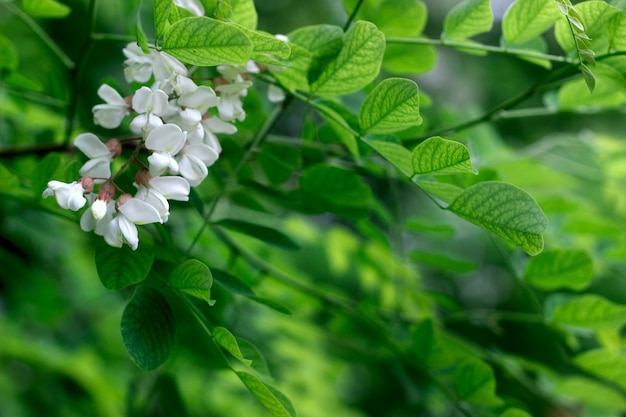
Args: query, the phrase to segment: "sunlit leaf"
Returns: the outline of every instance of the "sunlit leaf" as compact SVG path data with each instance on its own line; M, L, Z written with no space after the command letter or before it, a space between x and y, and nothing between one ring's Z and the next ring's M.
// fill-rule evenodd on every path
M223 327L217 327L213 328L213 336L218 344L227 351L233 356L241 361L248 366L251 366L252 361L244 357L241 351L236 338L229 330Z
M373 21L377 26L387 37L398 36L405 36L410 37L420 35L426 25L428 13L426 4L422 1L410 0L382 0L373 14L369 20Z
M503 36L508 44L522 44L529 41L548 30L557 20L561 16L558 8L553 0L516 0L505 13L502 24Z
M124 310L121 321L121 332L124 345L132 360L143 370L154 370L168 359L175 344L176 323L173 313L166 299L157 289L144 285L139 285L136 290L134 295Z
M223 219L214 223L214 224L242 233L278 247L285 249L298 249L299 247L290 237L275 229L257 224L235 219Z
M413 171L412 162L412 155L410 151L401 145L391 142L376 140L371 140L365 139L366 143L370 146L384 158L392 164L408 177L410 177Z
M421 124L422 119L419 113L419 93L417 84L411 80L399 78L389 78L378 84L370 93L359 110L359 120L362 131L372 133L389 133L399 131L415 125Z
M466 146L458 142L448 140L435 136L424 141L414 148L412 153L413 175L443 175L466 172L469 173L474 173L470 158L469 151Z
M249 29L254 30L257 28L257 24L258 18L256 10L254 3L254 0L230 0L231 12L230 18L233 22L238 24Z
M141 281L145 279L150 271L154 258L154 254L151 248L146 245L140 245L137 250L132 250L129 245L124 245L120 248L116 248L102 243L95 252L95 263L99 278L105 288L112 290L120 290L130 285Z
M343 46L336 58L332 61L328 65L311 85L312 93L320 95L333 96L351 93L359 90L375 79L378 74L384 53L385 43L384 36L371 22L359 21L346 32L343 41Z
M393 74L401 75L420 74L428 72L434 68L437 62L437 53L434 47L429 45L399 44L390 43L386 45L383 61L383 65L384 69Z
M156 35L159 39L166 31L170 27L169 20L169 16L174 6L173 0L154 0L154 16Z
M605 409L622 411L626 411L626 399L615 389L589 378L578 376L570 376L556 381L554 385L557 393L582 401L588 405L592 405L601 409Z
M253 44L249 37L240 29L233 25L205 17L200 17L187 18L176 22L166 30L163 40L163 50L184 62L192 65L211 66L223 64L242 65L251 57L253 50Z
M619 350L607 349L594 349L583 353L575 357L573 363L591 374L609 381L618 385L623 389L626 389L626 355Z
M179 265L171 274L168 284L172 287L195 297L205 300L210 304L214 304L210 297L210 292L213 281L211 271L204 263L194 259L190 259Z
M487 363L475 358L468 358L459 364L455 370L454 379L455 388L460 399L476 405L491 406L499 406L503 401L495 395L496 386L496 382L492 368Z
M620 305L612 302L600 296L592 294L584 294L576 297L567 302L558 306L553 313L552 320L555 324L559 324L590 329L597 331L618 331L626 322L626 306Z
M489 0L464 0L456 5L447 15L444 22L444 29L443 33L444 37L454 39L464 39L482 33L490 31L493 24L493 14L492 14Z
M585 251L573 249L563 249L547 251L529 260L524 275L531 285L537 288L545 290L554 290L560 288L566 288L579 291L587 287L592 279L593 269L593 264L590 255Z
M492 232L519 247L530 255L538 255L543 249L543 238L542 233L547 226L548 222L547 218L534 199L524 191L510 184L496 181L488 181L476 184L464 190L450 205L448 209L463 218Z
M297 417L297 413L290 401L286 396L276 389L265 384L255 376L251 374L243 372L236 372L240 379L248 389L258 400L272 415L274 417Z
M287 59L291 56L291 49L288 42L283 41L268 33L241 28L249 38L253 45L252 54L250 58L256 62L273 65L288 65Z
M63 18L67 16L71 13L71 8L55 0L22 0L22 6L25 12L34 17L43 18Z

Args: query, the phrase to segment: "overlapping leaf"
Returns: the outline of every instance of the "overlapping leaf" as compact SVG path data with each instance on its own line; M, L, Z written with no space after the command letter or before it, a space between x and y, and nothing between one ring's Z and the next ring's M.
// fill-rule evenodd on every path
M560 16L560 11L553 0L516 0L507 11L504 16L502 24L503 36L507 43L511 45L518 44L522 44L532 40L546 31L555 23Z
M444 22L444 27L443 36L452 39L464 39L491 30L493 23L493 15L491 9L489 0L464 0L455 6L448 14Z
M170 286L183 292L206 301L210 304L214 304L209 296L213 281L211 271L204 263L194 259L190 259L179 265L172 273L168 282Z
M422 119L419 112L419 93L417 84L411 80L399 78L388 78L377 85L368 96L361 106L359 113L359 122L363 132L376 133L390 133L402 130L422 123Z
M527 265L524 276L534 287L545 290L554 290L560 288L567 288L573 290L582 290L588 286L591 280L593 272L593 264L590 256L586 251L571 249L562 249L560 250L553 250L545 252L536 257L530 259Z
M470 158L469 151L466 146L458 142L447 140L437 136L428 139L419 144L412 152L413 175L445 175L459 173L474 173Z

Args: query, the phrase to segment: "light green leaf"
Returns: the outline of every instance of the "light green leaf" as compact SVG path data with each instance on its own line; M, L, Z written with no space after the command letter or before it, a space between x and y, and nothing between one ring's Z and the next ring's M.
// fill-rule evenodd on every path
M514 408L509 408L503 412L500 416L501 417L532 417L531 415L524 411L520 409Z
M136 26L135 31L136 33L137 43L144 53L149 54L150 50L148 44L148 40L145 32L142 25L139 11L138 10L136 21Z
M252 56L253 45L249 37L240 29L233 25L205 17L191 17L175 22L165 33L162 46L164 51L188 64L204 66L213 66L222 64L243 65Z
M369 20L375 23L379 29L388 37L414 37L420 35L426 25L428 13L426 4L422 1L410 0L383 0L379 3L378 7Z
M558 19L561 15L557 6L554 0L517 0L509 8L503 17L502 28L504 38L509 45L522 44L530 41L548 30Z
M272 387L262 382L255 376L251 374L243 372L236 372L237 375L248 389L267 410L271 413L273 417L297 417L297 413L290 401L284 394Z
M376 86L363 103L359 112L359 122L363 132L376 133L390 133L403 130L409 127L421 124L422 119L419 113L419 93L417 84L412 80L400 78L390 78L383 81Z
M71 8L55 0L23 0L22 3L23 10L28 14L34 17L43 18L63 18L67 16L71 13Z
M401 171L405 176L410 177L413 171L412 162L412 155L410 151L401 145L392 142L376 140L370 140L366 138L363 140L384 158Z
M336 58L327 65L315 81L311 83L311 92L320 95L332 96L348 94L359 90L375 79L378 74L384 53L385 43L384 35L372 23L364 21L358 21L345 34L342 48Z
M585 370L591 374L597 376L620 386L622 389L626 389L626 356L620 350L606 349L594 349L581 354L574 358L574 364Z
M434 47L430 45L394 44L387 44L384 55L383 62L383 67L391 73L400 75L403 74L420 74L425 73L433 69L437 61L437 53Z
M121 321L121 332L124 345L131 358L139 368L147 371L155 369L167 360L175 344L176 323L173 313L165 298L157 289L144 285L139 285L136 290L134 295L124 310Z
M444 139L440 137L436 136L424 141L414 148L412 153L413 175L445 175L459 173L475 173L471 163L469 151L466 146L458 142Z
M418 177L414 179L415 184L416 184L422 189L433 196L441 200L445 203L449 205L453 201L460 195L462 194L464 190L458 186L448 183L430 180L424 180Z
M587 86L587 80L581 79L573 80L566 83L560 88L558 95L559 107L566 110L579 109L616 108L626 104L626 79L617 69L599 62L592 75L595 77L595 88L592 95Z
M454 380L455 386L459 399L466 401L472 404L484 406L499 406L503 401L495 395L496 386L496 382L493 371L490 365L476 358L468 358L459 364L455 370Z
M582 31L574 25L574 34L583 33L591 39L590 48L596 51L602 51L608 49L609 39L608 25L607 21L619 13L619 9L603 1L586 1L576 4L574 9L577 13L573 15L570 8L569 17L581 18L583 26ZM564 18L557 21L555 28L555 36L560 46L567 52L574 51L577 47L576 42L573 38L568 19Z
M213 302L209 296L213 281L211 271L204 263L194 259L190 259L179 265L171 274L168 284L172 287L195 297L207 301L211 306Z
M0 73L10 73L14 71L18 68L19 62L19 56L15 47L12 41L5 37L0 34Z
M264 32L246 29L245 27L240 27L250 39L253 45L253 50L250 59L261 63L273 65L288 65L285 61L291 54L291 49L288 42L283 41L268 33Z
M447 208L459 216L492 232L519 247L530 255L538 255L543 249L543 238L541 234L547 226L548 222L547 218L533 198L524 191L510 184L496 181L486 181L474 185L464 190Z
M118 291L130 285L141 281L145 279L150 271L154 259L154 255L152 250L146 246L141 246L136 250L132 250L129 245L124 245L120 248L116 248L102 243L95 252L95 262L98 275L105 288Z
M169 17L172 10L174 6L173 0L154 0L154 14L156 37L159 38L166 32L170 25L169 21Z
M233 22L242 26L248 29L254 30L257 28L257 24L258 18L256 8L255 10L254 0L230 0L231 10L231 14L230 18Z
M602 409L606 409L620 411L626 411L626 400L618 391L592 379L579 376L570 376L556 381L554 385L555 390L560 394L582 401L588 406L593 406Z
M243 362L245 365L250 366L252 363L252 361L245 358L244 357L241 351L236 338L229 330L223 327L217 327L213 328L213 336L218 344L231 354L233 356Z
M294 250L300 248L290 237L275 229L257 224L235 219L223 219L214 223L214 224L242 233L260 240L266 243L285 249Z
M560 324L569 326L586 328L596 331L618 331L626 322L626 306L620 305L612 302L600 296L592 294L585 294L574 298L567 302L558 306L553 312L552 321L556 324Z
M554 290L560 288L567 288L572 290L579 291L587 287L592 279L593 269L593 264L590 255L585 251L573 249L563 249L547 251L529 260L524 275L527 281L535 287L544 290Z
M451 39L464 39L482 33L490 31L493 23L493 15L491 9L489 0L464 0L453 8L448 14L444 22L444 26L443 37Z
M285 305L274 300L272 300L262 297L252 296L248 296L248 300L249 299L259 304L263 305L272 309L280 313L287 315L293 315L293 312Z

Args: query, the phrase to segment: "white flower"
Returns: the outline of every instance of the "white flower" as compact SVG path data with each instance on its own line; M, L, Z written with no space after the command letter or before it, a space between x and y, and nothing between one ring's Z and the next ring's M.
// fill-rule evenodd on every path
M203 144L189 144L183 148L177 157L179 168L179 173L188 181L191 186L195 186L200 184L208 174L208 170L207 167L213 164L218 159L219 155L214 149L207 145Z
M74 145L90 158L80 169L79 172L82 176L89 176L93 178L96 183L100 183L111 176L110 164L113 158L113 155L107 146L98 139L98 137L91 133L83 133L75 139Z
M150 131L146 139L145 144L146 148L154 152L148 158L150 165L150 174L154 177L160 176L167 169L176 174L179 169L177 161L173 157L177 155L183 147L186 141L186 132L183 132L179 126L170 123L157 127Z
M160 117L167 113L169 107L167 94L163 91L158 89L154 90L144 86L137 90L133 97L132 102L133 108L139 115L134 118L131 122L130 126L132 133L145 135L154 128L164 124Z
M174 0L174 4L178 6L188 10L198 16L204 16L205 12L204 8L202 4L199 0Z
M268 88L268 97L269 101L275 103L279 103L284 101L286 97L285 92L283 89L273 84L270 84Z
M153 64L153 72L156 82L155 87L164 91L169 94L175 91L180 94L181 94L180 88L185 92L189 89L193 90L198 87L188 77L188 72L186 67L179 60L164 52L157 52Z
M202 119L202 115L197 109L188 108L187 109L179 111L177 115L170 120L172 122L179 126L182 130L187 132L187 140L191 143L202 143L205 134L201 123Z
M48 182L48 186L41 195L44 198L54 195L57 202L61 208L76 211L83 207L87 201L83 194L87 191L83 187L82 183L75 181L69 184L54 180Z
M219 155L221 152L221 146L216 135L220 133L227 134L233 134L237 132L237 127L230 123L224 121L217 117L209 117L202 120L202 124L205 133L204 142L206 144L215 150Z
M188 108L196 109L202 114L206 113L209 108L216 107L219 101L219 99L213 89L207 86L199 86L193 91L182 95L178 101L179 105Z
M190 185L185 179L177 176L170 176L166 177L155 177L150 179L147 186L141 185L137 185L138 191L134 198L142 200L153 206L159 213L162 222L166 222L169 215L169 206L168 199L183 201L187 201L189 197Z
M146 202L135 198L131 198L119 206L117 216L107 224L104 234L105 241L110 245L116 247L121 247L124 242L128 243L134 251L138 246L138 232L136 224L142 225L143 224L161 222L161 218L157 210L152 206Z
M103 99L107 104L98 104L93 107L94 123L110 129L118 127L125 116L129 114L129 108L128 104L118 92L107 84L102 84L97 91L99 97Z
M136 82L145 83L150 79L153 71L153 62L155 57L154 53L147 54L135 43L129 43L123 50L124 55L128 58L124 62L125 67L124 70L125 78L127 82L136 81Z
M112 199L107 202L101 199L96 199L81 216L80 223L81 229L86 232L94 231L97 235L102 236L104 233L107 225L112 221L115 210L115 201Z

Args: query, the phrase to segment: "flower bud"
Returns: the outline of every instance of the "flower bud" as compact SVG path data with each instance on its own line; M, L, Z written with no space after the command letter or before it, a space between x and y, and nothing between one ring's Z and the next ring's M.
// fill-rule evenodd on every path
M81 185L84 190L84 192L88 194L92 192L94 187L94 179L88 176L84 176L86 177L83 177L77 182L81 184Z
M153 178L149 171L147 170L141 170L136 174L135 179L135 183L138 185L145 186L143 187L148 187L149 183L149 181Z
M99 188L99 192L97 198L98 199L107 202L112 198L115 196L116 189L112 182L106 182L102 184L101 184Z
M103 219L107 212L107 202L103 200L99 199L96 199L91 206L91 214L94 220L98 220Z
M126 194L122 194L116 202L116 210L119 210L120 205L121 206L132 199L132 195L125 193Z
M105 143L105 145L111 153L112 158L116 158L120 155L122 150L122 146L119 140L115 139L111 139Z

